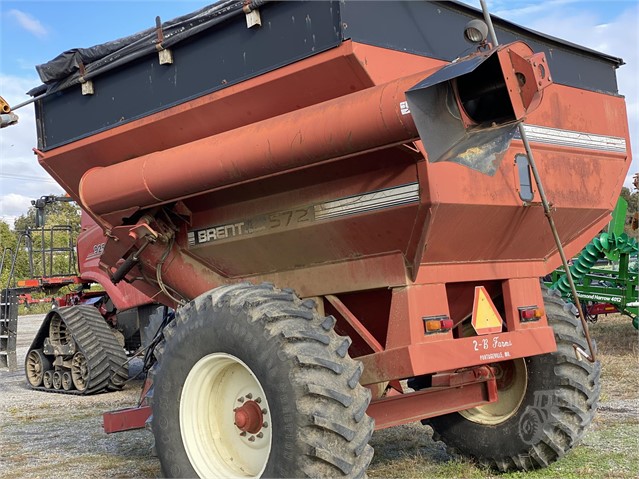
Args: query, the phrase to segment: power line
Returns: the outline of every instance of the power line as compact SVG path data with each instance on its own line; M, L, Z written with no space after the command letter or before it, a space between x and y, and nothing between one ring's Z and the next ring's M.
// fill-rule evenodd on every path
M39 181L46 182L55 183L55 180L51 178L41 177L36 176L20 175L0 173L0 178L14 179L30 181Z

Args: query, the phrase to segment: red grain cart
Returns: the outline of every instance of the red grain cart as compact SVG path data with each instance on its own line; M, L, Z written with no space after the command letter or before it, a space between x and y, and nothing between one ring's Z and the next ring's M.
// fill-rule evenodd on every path
M543 467L570 451L594 417L599 391L599 364L577 359L572 345L587 348L581 323L538 280L561 264L516 125L523 121L566 253L573 256L608 222L630 161L625 103L617 91L615 70L623 61L496 19L500 47L470 44L464 37L465 24L482 13L456 2L250 2L221 2L134 36L89 49L70 51L38 68L45 85L35 90L40 163L104 230L107 240L99 263L115 282L123 280L177 311L154 347L147 407L105 416L109 431L140 425L149 416L163 473L168 476L235 477L363 476L373 455L368 442L373 430L426 419L443 441L464 453L503 470Z

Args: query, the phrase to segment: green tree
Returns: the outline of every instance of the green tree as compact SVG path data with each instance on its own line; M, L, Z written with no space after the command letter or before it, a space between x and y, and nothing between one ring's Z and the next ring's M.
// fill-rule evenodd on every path
M51 276L76 274L76 259L72 256L80 229L80 208L74 203L59 201L55 201L45 206L45 223L43 228L36 228L36 209L33 205L26 213L15 220L15 234L28 233L31 244L33 271L32 276Z
M0 289L8 285L14 254L16 252L18 236L12 231L6 222L0 220ZM20 278L28 274L28 265L26 253L24 251L24 242L21 242L19 253L17 257L14 272L14 278Z
M637 190L631 192L629 188L623 186L620 196L626 200L628 204L626 219L625 232L632 237L639 240L639 229L636 229L639 222L639 191Z
M7 283L12 257L12 251L15 250L15 237L9 228L9 225L0 219L0 288L3 288Z
M620 196L624 198L628 203L628 214L632 214L638 212L639 206L639 190L632 192L627 187L623 187Z

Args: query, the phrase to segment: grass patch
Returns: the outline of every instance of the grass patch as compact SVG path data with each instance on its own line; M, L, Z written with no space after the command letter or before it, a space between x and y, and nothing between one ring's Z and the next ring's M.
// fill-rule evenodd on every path
M563 458L546 469L523 473L519 472L501 475L505 478L554 478L581 479L586 477L593 479L624 478L633 479L639 476L639 451L637 447L637 438L639 434L639 423L635 421L630 423L610 422L605 421L594 425L584 438L581 444Z
M547 468L528 472L497 473L462 457L448 455L442 442L433 442L431 429L420 425L411 425L375 432L371 443L375 449L375 456L367 474L372 478L461 478L536 479L540 478L591 479L634 479L639 477L639 417L623 406L613 408L614 414L607 413L605 403L613 401L627 401L639 400L639 332L633 328L630 318L620 315L611 315L602 318L590 328L592 337L597 343L599 358L602 364L602 383L601 401L604 405L579 445L558 461Z
M591 336L596 342L600 360L602 364L602 385L601 398L602 402L621 399L639 399L639 376L637 368L639 361L639 332L632 326L630 318L617 314L618 315L601 316L597 323L590 327Z
M580 479L586 478L593 479L634 479L639 476L639 449L636 444L639 433L639 418L634 418L627 422L598 420L585 436L582 443L561 459L547 468L526 472L498 473L464 458L432 453L441 442L423 446L423 452L414 450L392 456L383 445L376 447L376 456L368 471L370 478L463 478L536 479L543 478ZM430 429L423 427L423 433L430 437Z

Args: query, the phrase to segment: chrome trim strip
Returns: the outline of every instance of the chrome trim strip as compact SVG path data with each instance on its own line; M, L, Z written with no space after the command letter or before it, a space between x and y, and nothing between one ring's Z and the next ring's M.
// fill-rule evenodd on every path
M552 144L560 146L573 147L620 153L624 153L627 151L626 140L620 137L607 136L590 133L559 129L543 126L524 124L524 128L529 141L534 142ZM516 132L514 139L522 139L518 132Z
M380 209L412 203L419 201L419 187L418 182L404 185L355 196L340 199L320 204L314 206L315 219L320 220L349 215L363 213Z

